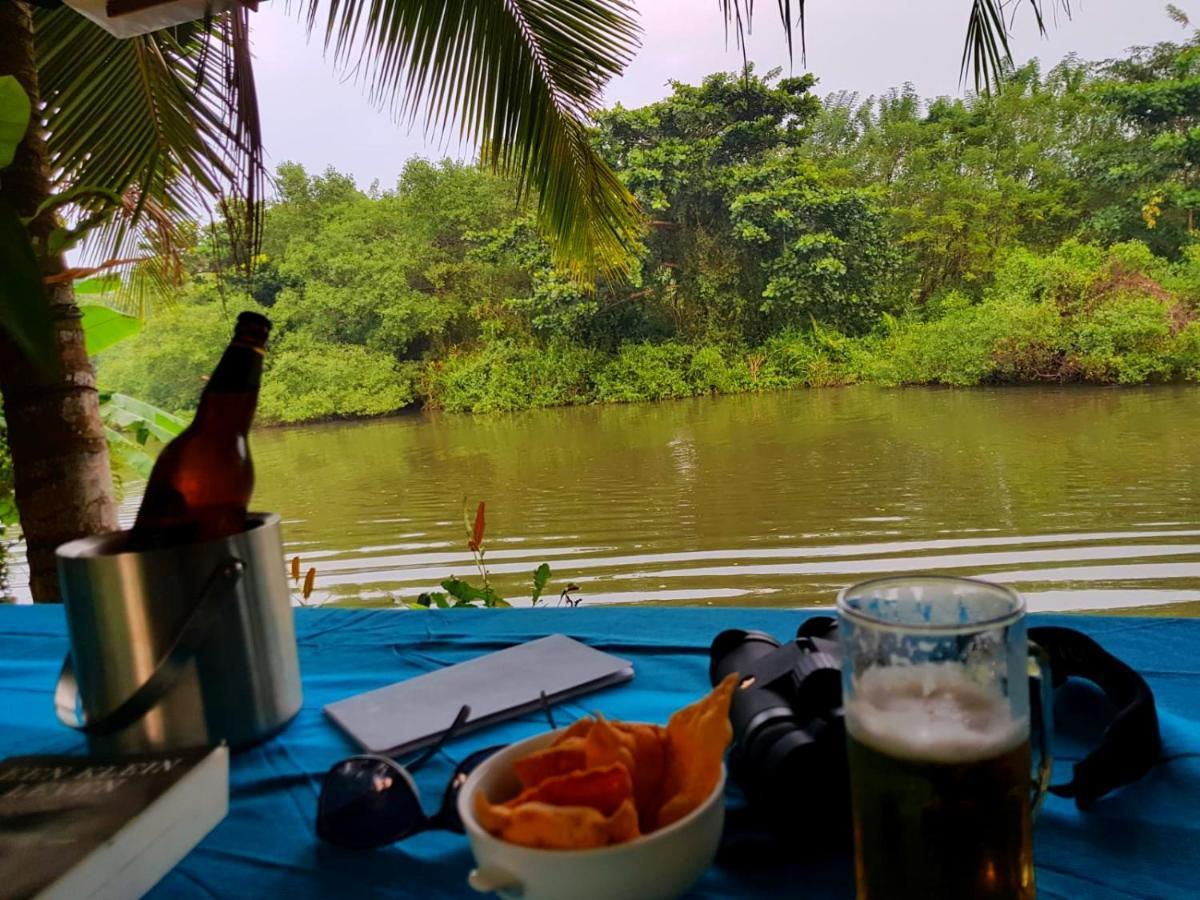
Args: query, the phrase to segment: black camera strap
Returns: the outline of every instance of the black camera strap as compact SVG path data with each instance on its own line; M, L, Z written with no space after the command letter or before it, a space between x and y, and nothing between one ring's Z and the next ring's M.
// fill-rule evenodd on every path
M1083 811L1106 794L1145 775L1161 756L1161 738L1153 694L1145 679L1132 668L1105 650L1093 639L1076 630L1057 626L1037 626L1029 629L1029 638L1049 655L1054 687L1061 686L1068 677L1078 677L1093 682L1119 710L1105 730L1099 746L1074 766L1071 782L1052 786L1048 789L1056 795L1074 799L1077 807Z
M1161 758L1161 738L1153 693L1143 677L1088 636L1073 629L1055 626L1030 627L1029 638L1048 656L1053 687L1060 687L1069 678L1080 678L1095 684L1118 711L1104 730L1098 745L1074 766L1071 781L1048 788L1053 794L1070 799L1083 811L1109 793L1144 776ZM799 736L789 739L794 743L819 744L818 720L827 713L837 719L841 716L840 656L834 636L836 624L831 617L812 617L802 624L794 641L782 646L768 634L733 629L720 633L710 647L710 679L715 685L730 668L725 662L743 647L759 646L758 655L736 666L742 677L740 688L748 694L764 690L766 697L748 705L735 696L734 705L746 714L734 720L737 745L768 722L788 721ZM1037 703L1040 692L1033 692L1032 700Z

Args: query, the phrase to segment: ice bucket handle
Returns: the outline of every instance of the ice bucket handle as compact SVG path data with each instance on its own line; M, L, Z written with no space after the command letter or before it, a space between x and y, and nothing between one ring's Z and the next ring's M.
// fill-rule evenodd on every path
M206 581L198 599L173 641L148 678L120 704L100 718L79 720L78 705L78 690L71 652L65 657L55 693L55 703L59 721L81 733L93 736L113 734L135 723L158 703L174 684L203 642L221 610L225 600L233 595L233 590L245 571L245 564L237 558L229 557L216 567Z

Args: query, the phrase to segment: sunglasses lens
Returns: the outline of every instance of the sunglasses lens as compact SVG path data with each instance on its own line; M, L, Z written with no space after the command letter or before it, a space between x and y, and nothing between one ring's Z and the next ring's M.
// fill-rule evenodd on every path
M463 785L473 770L496 752L504 748L504 744L476 751L468 756L459 763L446 789L437 818L441 827L461 833L464 829L458 812L457 799Z
M353 757L338 764L326 775L318 802L317 833L324 840L343 846L357 848L379 847L396 841L414 832L425 822L416 787L406 771L390 760L370 757Z

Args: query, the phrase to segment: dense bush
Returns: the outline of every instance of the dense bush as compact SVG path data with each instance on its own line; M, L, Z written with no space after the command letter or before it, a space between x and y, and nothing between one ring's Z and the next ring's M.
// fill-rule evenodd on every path
M540 346L500 340L474 352L456 353L445 359L432 361L425 370L424 387L428 404L454 411L489 412L591 402L593 398L591 375L599 366L602 354L582 347L567 345Z
M401 409L414 401L411 366L402 368L390 354L355 345L324 341L302 334L284 335L270 342L259 409L259 420L266 423L287 423L341 417L384 415ZM205 383L229 340L237 312L249 309L264 311L246 297L229 296L224 307L203 287L190 289L177 307L155 317L150 327L102 354L98 361L98 379L103 388L139 398L170 411L186 414L193 410Z
M699 394L710 393L714 394L738 392L747 389L750 381L748 367L742 359L736 359L731 362L721 348L709 345L705 345L694 348L689 363L687 378L695 393Z
M334 418L378 416L397 412L415 400L412 366L402 368L390 354L354 345L326 343L306 338L286 341L270 353L259 401L258 416L264 423L290 423Z
M729 358L720 347L687 345L675 342L624 344L613 354L561 343L544 347L501 340L471 352L459 353L427 365L421 385L428 404L452 411L487 412L597 402L631 402L672 399L712 393L731 393L752 388L748 364L735 354Z
M691 348L683 344L670 342L661 344L644 343L623 345L619 351L596 376L597 399L603 402L629 402L687 397L695 393L687 378L692 356Z
M1141 243L1123 243L1107 249L1071 241L1047 255L1016 248L999 261L994 282L976 299L960 291L943 291L901 317L885 315L871 333L855 336L818 324L781 331L756 346L674 341L625 342L610 352L563 340L540 341L533 335L493 336L469 349L457 348L416 361L398 361L395 354L371 346L327 340L270 309L280 324L271 344L259 415L264 423L288 423L341 417L386 415L416 402L453 411L489 412L583 403L656 401L715 393L866 383L963 386L1040 381L1126 383L1200 379L1200 321L1195 321L1200 253L1190 253L1174 264L1153 256ZM254 307L250 299L229 297L224 310L209 287L189 290L188 301L100 359L100 377L104 387L139 396L168 409L189 410L227 340L234 310Z
M595 399L600 402L632 402L671 399L714 393L730 393L748 389L750 385L749 370L741 363L731 363L720 348L706 345L694 346L671 342L657 344L647 343L624 344L595 376Z
M890 385L913 384L973 385L999 377L1002 366L1015 380L1023 380L1018 370L1031 367L1031 352L1053 337L1056 315L1048 306L1010 299L991 299L972 305L959 296L942 304L943 315L933 320L904 319L889 321L887 334L877 342L861 375L868 380Z
M1198 364L1196 326L1192 321L1196 297L1173 293L1163 283L1190 285L1192 257L1172 267L1150 254L1144 245L1126 243L1107 249L1070 242L1054 253L1041 256L1022 250L1014 252L998 271L996 282L976 304L957 294L941 298L931 316L892 320L862 377L887 384L941 384L965 386L986 382L1081 381L1128 384L1194 378Z
M763 389L798 387L826 387L847 384L859 380L870 364L871 353L878 340L872 335L854 339L834 330L817 326L806 330L793 330L772 337L759 350L748 355L748 359L758 361L752 371L754 388Z
M1121 296L1103 305L1077 324L1071 335L1081 376L1087 380L1136 384L1151 381L1164 381L1181 374L1175 370L1177 360L1172 358L1173 337L1170 326L1168 305L1155 296Z

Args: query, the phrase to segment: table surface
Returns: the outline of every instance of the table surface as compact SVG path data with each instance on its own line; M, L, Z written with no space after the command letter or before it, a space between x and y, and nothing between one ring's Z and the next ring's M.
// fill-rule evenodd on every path
M305 696L302 710L283 735L233 757L230 815L156 887L152 898L360 896L414 898L474 896L465 883L472 861L464 837L432 832L380 851L357 853L323 845L312 836L319 777L332 763L356 750L323 716L321 707L332 701L549 633L564 633L635 662L635 680L555 707L560 723L596 710L616 719L660 721L707 690L707 650L713 636L725 628L763 629L783 639L794 633L803 613L765 609L627 608L417 612L301 609L295 613ZM1080 814L1069 801L1049 797L1035 828L1035 853L1040 897L1055 898L1200 897L1200 620L1040 615L1031 617L1031 624L1063 624L1083 629L1147 676L1157 698L1167 758L1148 777ZM60 607L0 607L0 756L82 751L81 741L58 725L52 711L52 686L67 645ZM689 896L746 898L775 896L842 897L853 895L849 862L845 853L796 852L767 866L713 866ZM544 718L533 715L461 737L417 775L428 811L436 803L457 759L478 748L527 736L545 728ZM1060 734L1058 780L1064 780L1078 751ZM820 814L797 799L797 816Z

